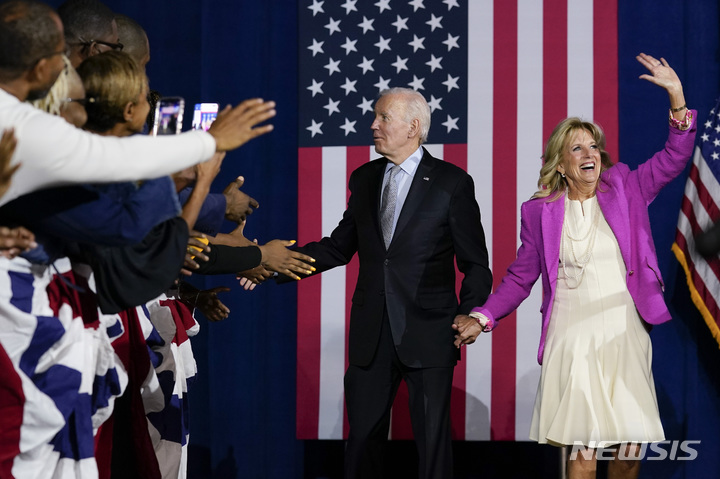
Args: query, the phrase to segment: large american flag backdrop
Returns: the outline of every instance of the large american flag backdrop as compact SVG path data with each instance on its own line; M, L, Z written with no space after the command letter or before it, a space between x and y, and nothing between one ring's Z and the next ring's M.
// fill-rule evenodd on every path
M707 230L720 219L720 99L711 111L705 123L698 126L698 145L695 150L689 176L686 183L675 239L672 249L685 271L692 300L702 315L716 340L720 343L720 328L718 324L720 320L720 256L704 257L698 254L695 248L694 237L703 231Z
M299 148L298 239L301 244L330 234L342 216L348 198L347 181L352 170L377 156L371 146L372 107L380 90L396 86L415 88L425 96L432 108L432 125L427 148L433 155L465 168L474 178L496 286L515 256L519 241L519 206L535 192L544 142L557 122L573 114L603 125L612 157L617 158L618 135L617 0L324 0L302 0L299 9ZM540 370L535 358L539 339L541 290L538 282L530 298L495 330L464 350L455 372L451 412L455 440L527 440L532 408ZM297 437L303 439L341 439L347 436L348 427L344 412L343 377L347 364L346 349L350 302L358 270L357 257L348 265L298 283ZM391 438L411 438L406 391L402 386L392 413Z

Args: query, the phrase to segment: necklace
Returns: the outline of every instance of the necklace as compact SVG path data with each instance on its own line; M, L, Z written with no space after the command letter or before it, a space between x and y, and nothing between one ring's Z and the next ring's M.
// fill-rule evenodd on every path
M593 204L593 218L590 226L583 236L573 234L571 230L569 218L569 199L566 194L565 201L565 213L563 221L563 234L561 238L561 255L560 260L566 283L569 289L576 289L582 281L584 274L585 268L592 258L592 254L599 224L600 212L599 204ZM584 252L578 256L575 250L575 242L580 248L580 243L587 240L587 246ZM571 274L568 270L567 265L568 249L570 256L570 264L576 271Z

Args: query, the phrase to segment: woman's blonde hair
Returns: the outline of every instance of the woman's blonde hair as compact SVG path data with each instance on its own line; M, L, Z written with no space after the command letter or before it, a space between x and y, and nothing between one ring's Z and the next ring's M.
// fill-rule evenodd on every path
M65 64L65 68L58 77L46 96L40 99L31 102L35 107L39 109L54 115L60 115L61 110L69 94L70 76L74 70L68 58L64 55L61 56Z
M97 132L104 132L110 129L116 124L124 121L124 109L128 103L136 103L140 95L144 93L148 83L146 74L128 54L121 51L110 51L87 58L78 68L78 72L83 80L87 98L86 107L88 118L85 128Z
M546 144L538 185L538 190L531 198L543 198L554 195L551 201L558 199L567 187L567 180L563 178L558 170L563 158L563 152L574 133L579 130L585 130L591 135L600 152L601 160L601 172L613 166L609 155L605 150L605 135L599 126L591 122L584 121L576 117L570 117L563 120L556 126Z

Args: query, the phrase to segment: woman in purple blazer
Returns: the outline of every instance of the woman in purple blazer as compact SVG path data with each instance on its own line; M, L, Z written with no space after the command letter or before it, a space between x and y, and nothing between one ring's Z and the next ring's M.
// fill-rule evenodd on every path
M529 438L545 444L574 446L568 465L569 478L595 477L597 448L611 448L614 460L608 465L611 477L638 477L640 444L665 440L657 405L651 366L652 350L647 326L671 319L663 298L663 284L654 247L647 208L661 189L682 171L691 155L695 134L694 112L686 108L681 82L666 61L641 53L636 59L651 72L640 77L666 89L670 99L669 136L664 148L632 172L626 164L612 164L605 150L605 137L598 125L569 117L556 126L546 146L537 192L521 208L521 245L501 284L483 306L473 309L473 319L461 319L453 326L457 331L455 346L472 343L481 332L493 330L499 320L515 310L528 295L539 276L543 284L542 329L538 358L542 367Z

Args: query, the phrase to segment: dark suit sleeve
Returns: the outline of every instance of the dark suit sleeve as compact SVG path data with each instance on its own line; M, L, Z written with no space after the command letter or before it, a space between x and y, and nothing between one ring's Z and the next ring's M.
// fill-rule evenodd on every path
M466 175L458 184L452 196L450 208L450 227L458 268L464 275L460 292L459 305L457 314L468 314L472 308L485 302L492 289L492 274L490 270L484 232L481 222L480 212L474 193L474 183L470 175Z
M317 261L312 265L317 269L311 275L319 274L334 267L345 265L352 259L358 248L358 235L356 223L354 216L354 200L353 195L354 187L357 183L357 176L354 171L350 178L348 185L351 192L347 208L341 220L329 237L325 237L316 242L312 242L297 248L298 251L308 255ZM279 275L276 279L279 284L294 280L284 275ZM302 278L310 276L299 273L295 273Z
M209 257L207 262L195 258L200 268L192 271L199 274L208 275L233 274L260 266L262 255L260 249L256 246L236 247L217 244L212 244L209 252L204 253Z

